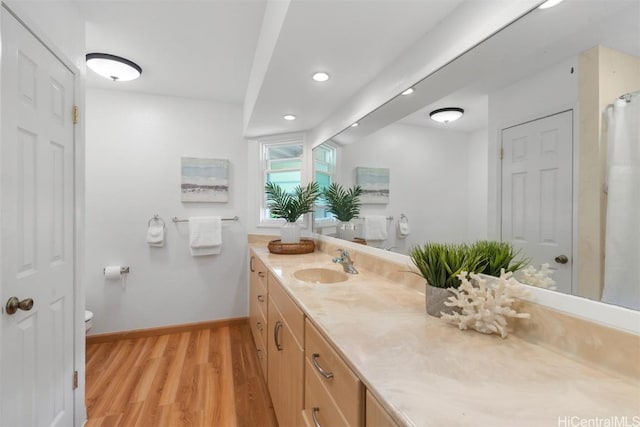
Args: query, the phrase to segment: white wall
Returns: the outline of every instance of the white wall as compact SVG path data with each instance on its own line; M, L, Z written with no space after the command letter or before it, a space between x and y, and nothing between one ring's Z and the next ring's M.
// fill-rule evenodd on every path
M468 155L467 159L468 163L468 199L469 203L468 208L468 239L473 241L487 239L488 179L488 132L486 128L469 134Z
M488 189L489 193L488 228L489 237L493 239L499 239L500 223L500 206L499 191L500 176L499 159L500 135L502 129L569 109L577 109L578 72L577 57L573 57L532 76L489 94L489 125L488 168L489 178ZM578 116L574 112L574 119Z
M87 93L87 258L86 262L87 308L95 312L93 333L130 330L246 316L248 300L247 289L247 235L245 225L247 218L247 143L242 138L242 107L197 100L92 89ZM228 203L180 203L180 162L181 156L228 159L230 163L230 199ZM174 216L185 218L195 215L240 216L240 222L223 223L223 242L221 255L202 257L191 257L188 248L188 223L175 224L170 220ZM147 222L156 212L163 217L167 226L166 246L162 248L151 248L145 242ZM128 265L132 269L124 285L104 280L102 269L107 265Z
M375 214L393 216L395 220L390 223L388 240L383 246L395 246L394 251L405 252L412 246L432 241L461 242L482 234L482 230L469 230L470 189L469 160L470 155L483 151L480 146L470 150L471 143L476 141L468 133L445 131L401 124L393 124L356 143L342 147L340 151L340 170L337 181L349 187L355 183L355 166L390 168L390 202L386 205L362 205L360 216ZM405 239L396 239L395 224L403 212L407 216L411 227L411 235ZM478 166L474 172L481 173L482 167Z

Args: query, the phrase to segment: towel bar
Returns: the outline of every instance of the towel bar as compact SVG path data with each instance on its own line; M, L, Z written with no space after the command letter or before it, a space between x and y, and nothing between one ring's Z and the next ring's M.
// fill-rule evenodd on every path
M177 217L173 217L172 220L174 223L178 223L187 222L190 220L186 219L180 219ZM238 215L233 217L229 218L223 218L220 220L225 221L238 221L239 219Z
M385 219L389 221L391 221L395 218L392 216L387 216ZM354 217L354 219L365 219L362 217Z

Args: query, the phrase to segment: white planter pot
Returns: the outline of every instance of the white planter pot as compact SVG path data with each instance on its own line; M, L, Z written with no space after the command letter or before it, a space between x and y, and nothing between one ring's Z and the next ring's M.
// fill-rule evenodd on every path
M355 227L354 223L341 221L337 226L337 234L338 238L345 240L352 241L355 239Z
M281 228L281 243L300 243L300 226L296 223L286 222Z

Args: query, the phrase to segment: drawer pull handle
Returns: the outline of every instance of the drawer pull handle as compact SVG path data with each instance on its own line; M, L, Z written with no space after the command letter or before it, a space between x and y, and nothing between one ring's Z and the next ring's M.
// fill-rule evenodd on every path
M257 325L256 326L259 331L263 331L263 326L261 322L257 322Z
M280 342L280 330L283 325L279 320L275 322L274 331L274 342L278 351L282 351L284 349L283 348Z
M258 276L262 278L266 277L265 276L265 273L263 272L258 272Z
M318 353L313 353L312 358L312 362L317 371L325 378L328 379L332 379L335 375L331 372L327 371L320 366L317 360L320 356L320 354Z
M259 349L257 349L256 352L258 359L262 360L263 359L262 355L262 351Z
M255 270L253 266L254 256L251 256L250 259L250 271L252 272L256 271Z
M257 300L260 302L264 302L265 300L263 295L257 295Z
M321 427L321 426L317 418L317 415L316 415L320 410L320 408L318 407L313 407L312 410L312 416L314 424L315 427Z

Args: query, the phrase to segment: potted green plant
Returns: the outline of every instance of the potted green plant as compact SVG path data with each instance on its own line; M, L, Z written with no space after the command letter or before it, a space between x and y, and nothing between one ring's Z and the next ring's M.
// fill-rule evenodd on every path
M461 283L457 276L463 271L471 272L476 270L481 261L477 253L471 251L469 246L465 244L452 244L431 242L421 246L413 247L409 253L411 260L419 271L419 275L426 279L426 310L428 314L439 318L442 313L452 314L454 308L445 306L444 302L453 294L447 289L459 287Z
M265 189L267 204L271 217L276 218L284 218L286 222L281 229L281 243L300 243L300 229L296 222L300 216L313 210L314 204L320 193L320 189L318 183L314 182L310 183L303 187L298 185L291 194L275 183L270 182L265 185Z
M474 271L477 274L482 274L499 277L503 268L507 272L514 272L521 269L527 265L530 260L525 258L518 258L521 252L515 250L510 242L481 240L474 243L469 248L476 258L480 258L480 263Z
M358 185L354 185L353 187L346 189L341 185L335 182L323 190L321 196L325 201L329 212L333 214L340 223L337 228L338 230L338 237L347 240L353 240L355 236L355 229L354 224L349 222L359 214L361 205L359 197L362 193L362 188Z

